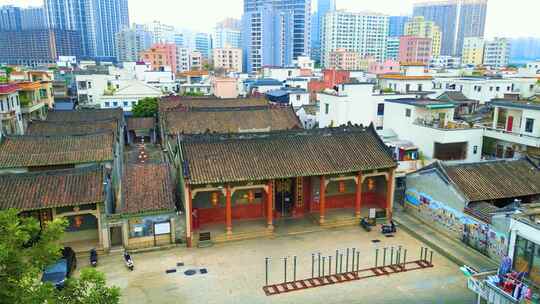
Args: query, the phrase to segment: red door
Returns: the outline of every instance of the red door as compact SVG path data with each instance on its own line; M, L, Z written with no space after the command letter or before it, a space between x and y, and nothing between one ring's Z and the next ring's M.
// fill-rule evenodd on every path
M513 117L511 116L509 116L507 122L507 130L505 131L509 132L512 132L513 126Z

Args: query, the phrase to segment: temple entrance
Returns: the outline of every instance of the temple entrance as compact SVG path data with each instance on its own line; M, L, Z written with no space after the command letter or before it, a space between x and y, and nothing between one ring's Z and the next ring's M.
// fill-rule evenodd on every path
M295 183L294 183L293 179L283 179L279 180L275 180L275 208L279 215L283 217L287 217L291 216L294 206L294 187Z

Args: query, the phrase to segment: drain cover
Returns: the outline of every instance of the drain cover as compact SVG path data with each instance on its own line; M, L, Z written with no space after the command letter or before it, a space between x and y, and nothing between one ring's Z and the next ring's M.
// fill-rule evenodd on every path
M378 243L381 241L377 239L370 241L373 243Z
M174 273L178 270L174 269L170 269L166 270L166 272L167 274L172 273Z
M199 270L201 274L205 274L209 272L208 271L206 268L202 268Z
M183 273L187 276L190 276L195 275L197 271L192 269L188 270L187 270Z

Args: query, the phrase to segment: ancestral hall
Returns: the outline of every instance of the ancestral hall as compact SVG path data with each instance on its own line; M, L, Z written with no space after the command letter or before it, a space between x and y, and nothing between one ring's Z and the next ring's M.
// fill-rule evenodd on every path
M307 130L286 130L263 133L213 134L178 136L179 148L172 152L178 168L186 220L186 242L191 247L193 236L209 224L224 224L224 230L230 236L234 231L234 221L248 219L264 221L269 231L273 230L276 219L282 217L298 218L306 216L317 216L320 224L324 223L328 211L335 209L350 210L352 216L359 218L367 215L369 207L385 213L387 220L391 219L394 184L394 172L397 165L389 151L371 126L367 128L359 127L347 127Z

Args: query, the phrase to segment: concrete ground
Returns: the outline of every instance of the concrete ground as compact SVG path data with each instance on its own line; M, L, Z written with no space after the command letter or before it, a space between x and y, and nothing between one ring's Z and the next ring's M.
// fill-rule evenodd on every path
M283 280L283 266L282 257L296 255L298 259L297 278L311 276L311 253L320 251L324 256L335 255L335 250L355 247L361 251L360 266L365 268L373 266L375 248L400 245L408 249L407 260L418 259L421 243L403 231L399 231L393 238L386 238L377 230L368 233L357 227L351 227L319 232L267 239L259 239L225 243L206 248L179 248L136 254L132 254L135 264L135 270L131 272L127 270L119 253L100 257L98 269L106 274L109 283L121 287L122 303L292 303L475 303L475 297L466 287L466 280L457 265L434 252L433 262L436 267L426 269L315 288L267 297L261 288L265 282L264 257L271 257L270 283L277 283ZM184 270L206 268L209 273L186 276ZM289 259L288 278L292 278L292 266ZM165 274L166 269L177 269L177 273ZM381 243L372 243L373 239L378 239ZM175 267L181 261L185 266ZM79 261L80 267L85 262Z

